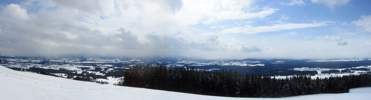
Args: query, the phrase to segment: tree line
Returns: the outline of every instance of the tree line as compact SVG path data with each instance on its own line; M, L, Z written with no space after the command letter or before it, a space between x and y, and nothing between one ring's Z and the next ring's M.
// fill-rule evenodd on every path
M216 72L210 71L195 70L190 68L173 68L157 65L138 65L124 71L124 78L119 85L155 89L173 91L209 95L239 97L283 97L301 95L323 93L341 93L348 92L350 88L362 87L367 86L371 86L371 75L369 74L354 76L335 77L320 79L312 79L307 76L300 76L284 79L275 79L268 76L254 75L250 75L227 71L220 71Z

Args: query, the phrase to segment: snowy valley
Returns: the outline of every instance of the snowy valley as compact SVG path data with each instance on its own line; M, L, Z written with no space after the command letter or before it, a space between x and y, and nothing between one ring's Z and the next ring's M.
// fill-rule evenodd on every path
M193 100L191 99L200 100L368 100L371 94L371 88L362 88L352 89L350 93L330 94L322 94L299 96L294 97L276 98L237 98L225 97L209 96L190 94L148 89L127 87L107 85L98 84L89 82L78 81L55 77L43 75L27 72L21 72L12 70L2 66L0 68L0 80L2 80L0 87L1 92L0 95L3 100L115 100L119 99L142 100Z

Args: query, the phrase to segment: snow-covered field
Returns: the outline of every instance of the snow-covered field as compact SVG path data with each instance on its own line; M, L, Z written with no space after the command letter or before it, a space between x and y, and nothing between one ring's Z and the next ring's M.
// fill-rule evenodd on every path
M242 98L220 97L199 95L182 93L164 91L147 89L126 87L119 86L107 85L98 84L90 82L84 82L49 76L41 75L35 73L14 71L10 69L0 66L0 96L1 100L272 100L270 99L277 100L368 100L371 96L371 88L366 88L352 89L350 93L334 94L322 94L301 96L281 98Z

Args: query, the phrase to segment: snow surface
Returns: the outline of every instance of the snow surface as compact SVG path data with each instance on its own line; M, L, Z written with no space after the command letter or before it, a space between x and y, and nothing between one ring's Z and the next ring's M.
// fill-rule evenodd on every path
M355 58L351 59L313 59L306 62L345 62L358 61L362 61L369 60L369 59Z
M223 97L209 96L190 94L173 92L156 90L137 88L118 86L97 84L95 83L78 81L55 77L42 75L28 72L13 71L13 70L0 66L0 80L2 80L0 83L0 96L1 100L368 100L371 96L371 88L364 88L352 89L350 93L334 94L322 94L301 96L280 98L239 98Z
M346 68L318 68L320 67L315 68L305 67L297 68L293 68L294 71L315 71L318 73L314 75L308 75L313 79L317 79L317 78L321 79L333 77L339 77L348 76L357 75L366 74L370 72L371 72L371 64L367 66L361 66ZM291 78L298 75L291 75L287 76L272 76L272 78L280 79ZM321 73L325 71L330 71L332 70L336 70L340 72L341 73ZM370 70L370 71L366 71L358 70L356 69L366 69ZM350 70L350 72L342 72L345 70Z
M119 84L123 77L117 77L119 78L113 77L107 77L107 79L105 79L99 78L94 81L99 82L101 82L113 85L115 85Z

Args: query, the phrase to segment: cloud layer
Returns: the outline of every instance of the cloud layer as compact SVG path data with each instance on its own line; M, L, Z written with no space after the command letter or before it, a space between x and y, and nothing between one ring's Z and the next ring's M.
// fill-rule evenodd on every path
M330 26L328 22L306 21L296 22L292 21L276 23L271 23L256 25L257 21L262 20L269 19L279 13L281 9L267 6L259 6L257 2L253 0L142 0L79 0L77 3L76 0L26 0L21 2L8 4L0 8L0 54L5 55L50 56L84 55L97 56L125 56L136 57L159 56L174 56L217 59L220 58L251 58L255 57L302 58L350 57L360 57L366 53L371 53L366 50L349 53L359 48L353 48L353 47L362 46L367 44L357 44L356 46L350 47L351 43L340 41L328 42L326 39L308 38L297 39L296 36L300 36L297 31ZM340 1L343 3L332 3L312 0L313 2L324 4L328 6L335 6L343 4L349 1ZM366 27L366 32L368 25L364 21L354 22L357 26ZM338 50L337 52L323 53L334 50ZM295 0L296 2L301 3L300 0ZM359 20L367 20L367 18L363 18ZM282 34L280 35L268 35L270 34Z
M371 15L369 16L363 16L359 19L353 22L355 25L367 32L371 32Z
M328 7L333 8L337 6L341 6L349 3L351 0L311 0L312 2L316 4L320 4Z
M113 56L191 56L195 53L187 53L190 52L202 53L208 51L241 50L228 48L223 44L218 44L216 40L210 41L214 35L193 27L194 25L203 24L213 25L228 20L246 20L267 17L276 10L270 8L260 9L253 9L249 8L252 2L248 0L237 0L233 1L225 0L205 0L201 3L196 0L175 1L171 0L162 0L158 1L146 0L141 1L131 0L84 0L77 2L74 0L29 0L18 4L8 4L2 10L1 19L1 53L13 55L46 55L50 56L69 55L90 55Z

